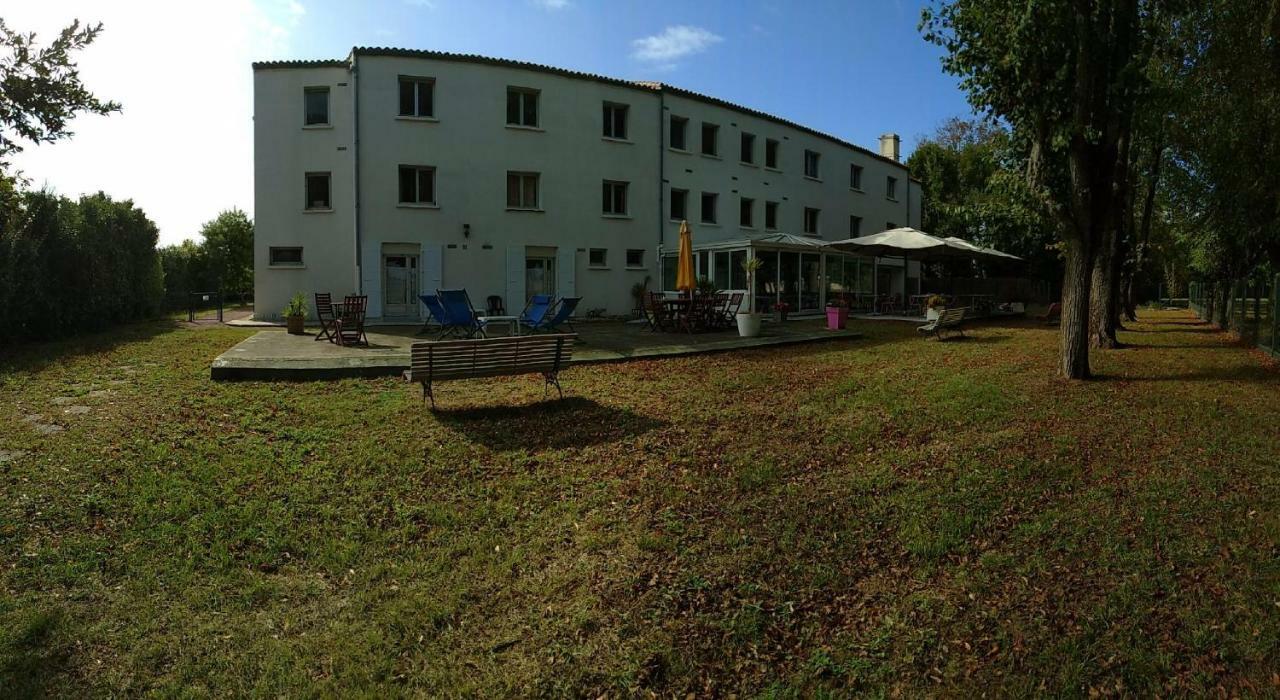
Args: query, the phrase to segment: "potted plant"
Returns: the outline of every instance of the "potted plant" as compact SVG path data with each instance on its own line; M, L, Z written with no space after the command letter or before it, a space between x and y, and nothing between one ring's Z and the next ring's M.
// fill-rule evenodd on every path
M828 329L833 330L845 329L848 318L848 308L846 302L841 299L835 299L827 304L826 309Z
M286 320L288 334L300 335L304 333L304 323L307 313L307 300L303 293L299 292L294 295L284 309L282 313Z
M742 267L746 273L747 281L746 297L747 301L747 312L740 311L735 315L740 337L754 337L759 335L761 322L760 316L754 312L754 284L756 271L763 265L763 259L752 257L742 261Z
M926 320L931 321L936 320L939 316L941 311L946 305L946 298L940 295L934 294L929 297L926 301Z
M635 304L634 309L639 315L643 315L646 304L646 296L648 292L648 286L651 279L647 274L642 282L638 282L632 285L631 290L631 295Z
M790 305L786 302L781 301L772 305L776 315L776 321L780 323L787 321L787 316L790 310Z

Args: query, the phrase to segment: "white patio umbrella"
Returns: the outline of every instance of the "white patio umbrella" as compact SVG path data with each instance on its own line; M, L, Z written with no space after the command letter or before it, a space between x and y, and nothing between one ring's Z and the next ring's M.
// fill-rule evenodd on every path
M970 249L977 255L1008 260L1022 261L1020 257L997 250L993 248L982 247L978 246L958 237L945 237L945 241Z
M943 257L964 257L973 255L972 246L955 244L945 239L933 236L910 227L901 227L866 236L829 242L828 246L841 250L872 256L884 257L893 256L920 260L928 258Z
M826 245L839 250L875 257L899 257L903 258L904 282L904 293L907 260L925 260L941 258L974 257L976 254L972 246L962 245L930 235L910 227L901 227L866 236L830 242ZM873 273L873 293L878 295L878 273Z

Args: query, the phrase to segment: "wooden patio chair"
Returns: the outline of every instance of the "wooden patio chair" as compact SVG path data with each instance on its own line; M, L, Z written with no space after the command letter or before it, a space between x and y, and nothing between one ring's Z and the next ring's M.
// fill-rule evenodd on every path
M646 317L649 321L651 330L655 332L660 331L668 331L674 329L674 321L664 295L659 292L649 292L646 301Z
M334 337L333 333L337 318L336 317L332 302L332 298L330 293L315 293L315 302L317 313L321 328L314 340L318 341L324 339L333 341Z
M363 295L350 295L345 297L342 312L335 322L334 331L338 345L368 345L364 327L366 315L368 297Z

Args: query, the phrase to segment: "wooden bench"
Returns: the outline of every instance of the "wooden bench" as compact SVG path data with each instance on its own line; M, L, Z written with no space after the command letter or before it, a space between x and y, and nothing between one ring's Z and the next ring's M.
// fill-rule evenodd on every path
M447 380L540 373L544 378L544 398L550 386L555 386L561 399L563 395L557 375L570 360L577 334L551 334L536 336L523 336L413 343L411 347L411 368L404 373L406 381L422 383L424 400L429 398L434 411L433 383Z
M918 331L926 335L933 334L938 340L942 340L946 331L952 331L964 338L963 323L969 307L959 307L957 308L946 308L942 309L937 319L918 327Z

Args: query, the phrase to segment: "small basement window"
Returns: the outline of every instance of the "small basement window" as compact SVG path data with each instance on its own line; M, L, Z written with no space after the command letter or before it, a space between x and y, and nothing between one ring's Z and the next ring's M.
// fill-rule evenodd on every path
M644 249L626 249L626 267L631 268L644 268Z
M269 247L269 265L273 267L299 267L303 265L303 247Z
M598 268L602 268L607 267L607 249L597 248L591 248L589 251L589 267Z

